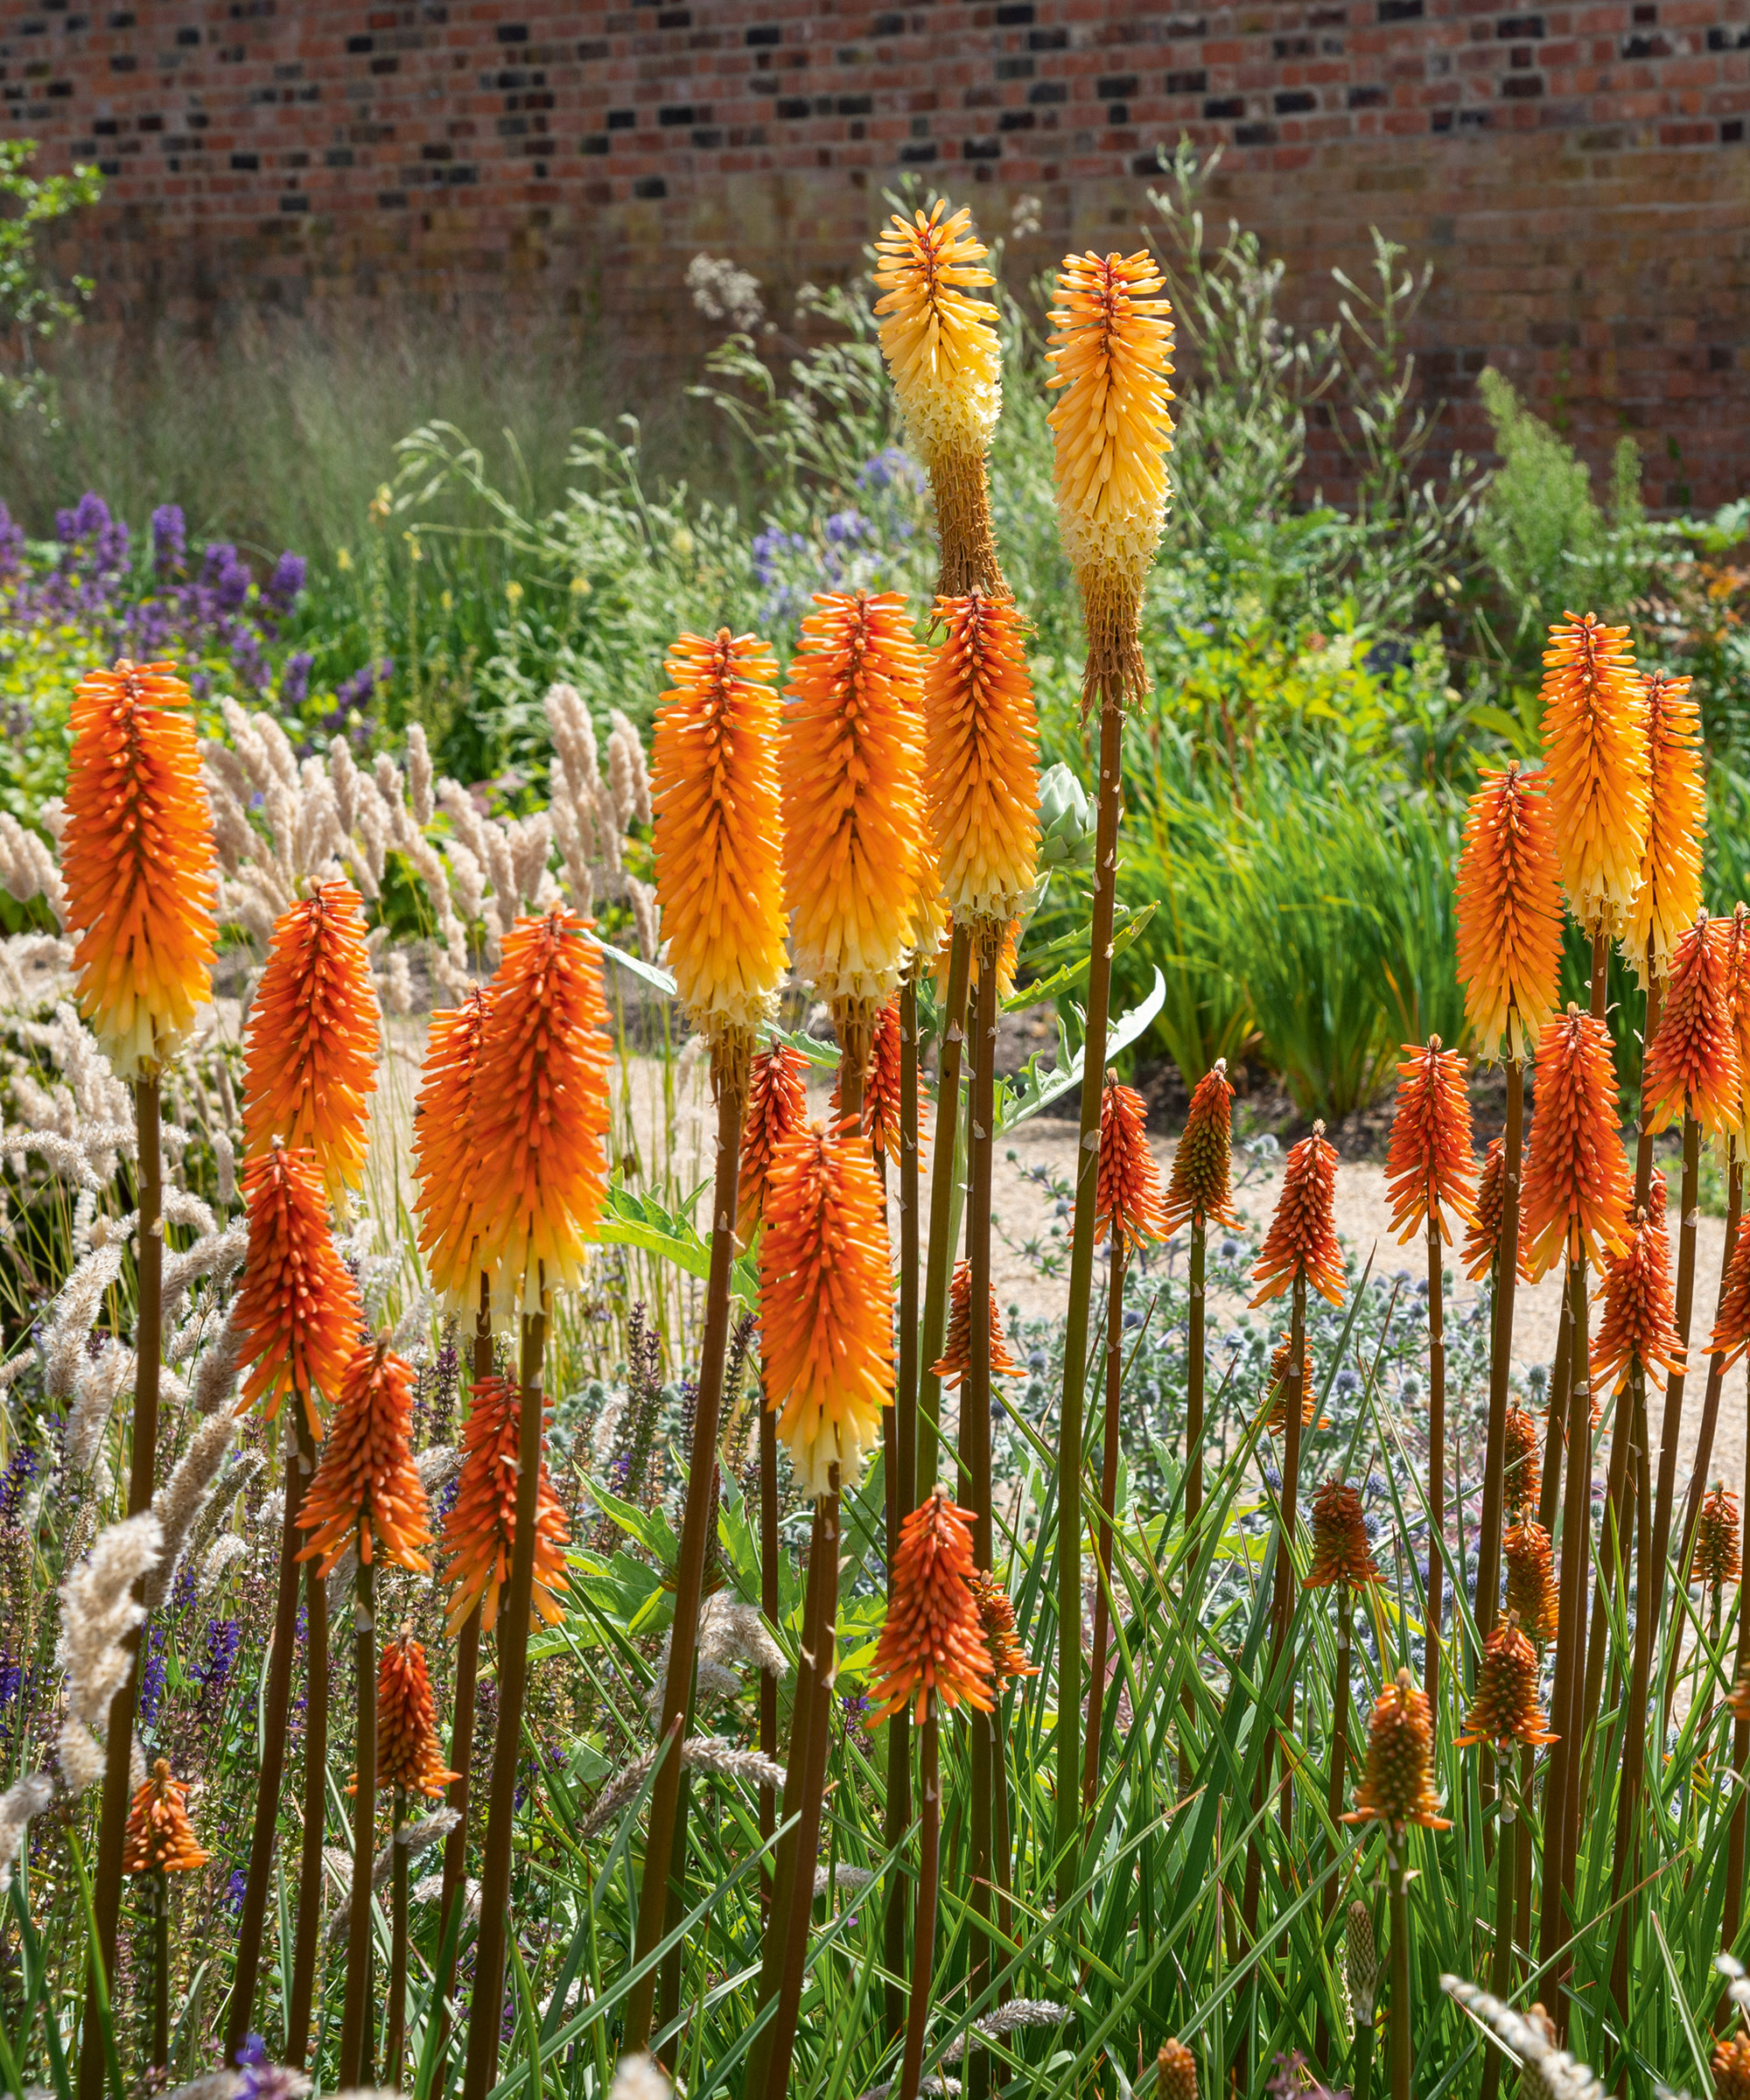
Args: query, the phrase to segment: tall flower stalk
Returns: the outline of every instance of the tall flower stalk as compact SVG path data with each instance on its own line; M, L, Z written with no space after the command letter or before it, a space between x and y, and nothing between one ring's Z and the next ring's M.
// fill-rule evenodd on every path
M198 1871L211 1856L199 1845L186 1814L187 1784L173 1779L168 1761L160 1757L133 1796L124 1842L122 1873L147 1880L151 1900L151 1996L150 2063L161 2074L167 2070L169 2056L169 1992L171 1950L168 1926L169 1874Z
M391 1944L382 2076L388 2090L400 2090L404 2061L409 1946L409 1863L404 1826L410 1798L438 1799L457 1774L446 1767L437 1739L435 1706L423 1646L405 1627L382 1648L376 1691L375 1785L392 1794Z
M1206 1395L1206 1294L1208 1228L1212 1222L1232 1227L1236 1222L1231 1197L1231 1104L1234 1090L1227 1077L1226 1060L1218 1060L1193 1091L1184 1130L1174 1154L1165 1199L1164 1227L1169 1236L1189 1224L1186 1418L1185 1464L1185 1520L1188 1533L1195 1531L1202 1501L1202 1466Z

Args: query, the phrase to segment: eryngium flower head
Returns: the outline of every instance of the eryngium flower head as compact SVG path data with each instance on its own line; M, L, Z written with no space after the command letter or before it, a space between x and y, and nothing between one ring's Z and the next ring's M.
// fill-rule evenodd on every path
M1508 1216L1504 1139L1498 1138L1489 1143L1484 1159L1473 1206L1472 1221L1460 1255L1468 1278L1476 1281L1492 1273L1499 1257L1503 1226ZM1523 1280L1531 1280L1516 1242L1516 1272Z
M1707 811L1698 707L1690 696L1690 680L1655 672L1642 680L1649 774L1648 821L1638 892L1622 938L1623 946L1643 985L1648 984L1649 953L1652 978L1662 979L1668 974L1672 948L1702 907L1702 853Z
M122 1872L131 1876L153 1872L177 1872L194 1871L206 1864L211 1855L198 1844L186 1810L189 1784L172 1778L170 1762L160 1757L132 1798L124 1841Z
M865 1452L880 1439L881 1411L892 1395L892 1282L883 1196L868 1152L856 1136L834 1138L816 1124L780 1143L766 1178L765 1231L759 1255L760 1318L767 1394L803 1492L816 1497L856 1484Z
M1144 584L1162 531L1169 494L1166 457L1171 446L1172 326L1162 277L1148 252L1100 257L1091 252L1065 257L1058 273L1047 358L1055 369L1048 386L1061 390L1048 418L1054 435L1059 530L1082 591L1088 640L1083 701L1105 690L1130 698L1147 687L1136 627Z
M1733 976L1730 922L1700 913L1676 945L1656 1034L1647 1052L1643 1091L1649 1129L1660 1132L1687 1112L1711 1135L1722 1137L1739 1129L1742 1117L1736 1032L1733 1023Z
M1138 1091L1109 1077L1102 1096L1097 1162L1095 1236L1097 1243L1110 1236L1129 1250L1166 1238L1169 1231L1159 1170L1146 1137L1146 1108Z
M1322 1482L1312 1502L1312 1564L1303 1586L1312 1587L1343 1585L1352 1588L1375 1585L1383 1578L1374 1559L1363 1518L1360 1494L1354 1488L1333 1476Z
M952 1280L949 1322L941 1358L930 1367L928 1374L948 1386L957 1387L970 1376L971 1344L971 1274L970 1262L963 1257L957 1259ZM1010 1354L1004 1336L993 1289L989 1292L988 1323L990 1373L993 1377L1015 1376L1019 1368Z
M913 934L921 841L922 659L901 594L821 596L802 625L801 645L790 665L781 750L784 895L791 922L797 974L835 1009L844 1001L877 1008L896 987Z
M509 1570L515 1534L522 1389L512 1380L493 1376L474 1385L462 1432L462 1456L455 1497L443 1523L444 1581L453 1592L449 1602L447 1631L454 1636L476 1606L480 1609L482 1631L493 1631ZM543 1434L537 1503L531 1619L557 1624L563 1614L554 1592L564 1583L564 1550L570 1535L565 1514L550 1486Z
M494 1304L505 1309L539 1310L543 1294L580 1280L587 1242L595 1231L606 1182L608 1053L600 952L587 938L587 921L556 906L542 917L520 920L506 939L486 1021L476 1099L479 1162L472 1196L483 1235L477 1258L494 1277Z
M198 1008L208 999L214 948L215 853L210 809L201 779L200 750L188 711L190 695L168 662L141 666L122 658L112 670L93 670L81 678L73 701L61 862L80 1006L119 1078L130 1081L162 1065L192 1039Z
M323 1434L313 1393L336 1396L357 1344L362 1313L357 1282L335 1248L318 1171L310 1152L292 1152L276 1142L263 1156L248 1161L243 1172L249 1238L242 1282L232 1320L244 1339L240 1361L248 1367L240 1412L265 1400L264 1418L273 1421L287 1392L301 1398L313 1439Z
M1539 1703L1540 1662L1536 1650L1510 1613L1487 1638L1464 1734L1454 1740L1459 1747L1480 1743L1501 1746L1513 1741L1534 1746L1555 1741Z
M418 1550L430 1542L426 1494L410 1450L412 1371L382 1338L359 1345L347 1366L316 1471L298 1516L298 1523L312 1535L298 1554L299 1560L320 1559L319 1573L326 1576L353 1544L361 1563L369 1566L381 1559L426 1574L430 1565Z
M1553 1640L1557 1634L1559 1601L1550 1535L1540 1523L1526 1517L1507 1532L1502 1545L1507 1572L1505 1611L1516 1615L1519 1624L1531 1641L1543 1645Z
M1197 2063L1192 2051L1177 2038L1170 2038L1159 2048L1157 2060L1154 2100L1198 2100Z
M1508 1511L1529 1508L1537 1502L1541 1483L1541 1445L1535 1418L1523 1408L1510 1404L1505 1413L1503 1432L1503 1507Z
M1341 1304L1345 1288L1343 1261L1335 1230L1334 1206L1337 1153L1324 1136L1324 1124L1320 1121L1310 1136L1294 1146L1287 1156L1275 1215L1254 1267L1252 1279L1260 1288L1251 1304L1255 1306L1287 1293L1300 1278L1334 1306Z
M1541 776L1527 778L1514 761L1497 772L1485 772L1482 786L1471 797L1457 881L1457 950L1459 976L1466 989L1466 1017L1481 1056L1522 1059L1557 1003L1562 931L1559 874Z
M1723 1357L1722 1370L1730 1368L1750 1348L1750 1218L1741 1224L1726 1264L1716 1325L1708 1344L1709 1353Z
M1211 1222L1231 1225L1236 1222L1232 1205L1230 1106L1234 1090L1227 1079L1225 1059L1217 1060L1194 1089L1184 1129L1173 1156L1164 1202L1164 1229L1169 1236L1186 1223L1207 1227Z
M808 1061L803 1054L780 1043L755 1054L751 1066L747 1103L744 1114L739 1164L737 1237L745 1247L763 1219L766 1179L772 1159L780 1143L802 1128L807 1117L806 1080Z
M376 1700L376 1786L379 1790L396 1788L437 1799L457 1774L446 1768L437 1735L435 1705L423 1646L405 1628L385 1645L380 1656Z
M970 1580L974 1572L970 1512L957 1507L940 1485L920 1508L905 1518L892 1569L891 1597L872 1670L870 1727L914 1704L916 1721L925 1721L932 1692L949 1709L962 1704L985 1712L993 1710L993 1668Z
M1563 880L1576 916L1588 935L1620 934L1629 927L1641 877L1648 815L1649 767L1647 738L1647 703L1623 627L1606 627L1592 614L1569 614L1564 625L1551 626L1544 661L1543 741L1548 781L1548 816Z
M1695 1551L1696 1578L1706 1586L1718 1588L1738 1579L1741 1571L1739 1516L1735 1495L1718 1482L1703 1501L1698 1515Z
M681 634L664 663L670 685L658 702L652 758L656 889L677 993L695 1026L718 1042L731 1037L748 1044L770 1007L786 964L776 753L780 708L775 688L776 660L769 645L752 635L734 637L724 627L712 639Z
M1370 1718L1365 1775L1356 1795L1356 1808L1341 1819L1348 1823L1382 1822L1398 1838L1410 1823L1432 1830L1450 1829L1450 1821L1440 1816L1433 1789L1433 1726L1428 1700L1406 1669L1399 1669L1395 1683L1382 1689Z
M479 1250L484 1230L474 1200L478 1164L479 1080L491 992L486 986L471 987L458 1007L431 1015L419 1089L415 1102L411 1154L420 1216L418 1242L432 1286L450 1309L460 1312L478 1308L482 1267Z
M349 884L338 880L321 886L283 913L275 922L267 962L249 1013L247 1038L243 1117L247 1152L259 1156L276 1137L314 1153L332 1200L362 1181L367 1152L366 1125L380 1046L377 1004L366 946L361 900Z
M998 1689L1006 1682L1040 1676L1040 1669L1030 1662L1020 1642L1013 1605L1003 1583L992 1572L975 1569L969 1578Z
M1564 1256L1586 1252L1595 1263L1623 1246L1631 1183L1617 1121L1616 1085L1606 1024L1570 1005L1565 1015L1546 1022L1537 1046L1536 1102L1522 1180L1520 1240L1526 1268L1538 1278Z
M930 658L925 682L925 779L928 828L941 895L955 923L986 932L1007 927L1036 883L1039 844L1037 717L1024 645L1024 624L1012 599L976 592L935 601L941 640Z
M1610 1390L1620 1390L1637 1362L1646 1375L1662 1370L1675 1375L1684 1368L1684 1353L1675 1325L1675 1299L1664 1219L1642 1212L1638 1215L1626 1251L1610 1258L1606 1270L1604 1313L1592 1348L1591 1370L1594 1382L1613 1381Z
M1432 1221L1445 1242L1452 1241L1448 1210L1467 1223L1474 1222L1474 1178L1471 1114L1466 1082L1466 1061L1458 1052L1444 1050L1438 1035L1424 1046L1405 1045L1405 1060L1398 1066L1398 1082L1387 1167L1387 1192L1393 1206L1390 1225L1403 1245Z

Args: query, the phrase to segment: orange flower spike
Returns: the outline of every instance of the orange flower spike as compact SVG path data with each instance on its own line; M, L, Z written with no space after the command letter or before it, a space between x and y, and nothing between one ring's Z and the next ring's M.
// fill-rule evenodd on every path
M977 929L1007 928L1035 886L1039 848L1037 715L1024 647L1024 625L1012 600L976 592L965 597L937 598L934 612L943 636L930 658L925 682L925 766L928 826L941 894L953 921Z
M1372 1555L1359 1493L1354 1488L1333 1476L1322 1482L1312 1502L1312 1566L1304 1583L1305 1587L1331 1586L1340 1583L1354 1589L1379 1584L1384 1578Z
M436 1800L458 1774L446 1768L437 1735L435 1704L423 1645L405 1628L383 1647L379 1663L376 1704L376 1785L379 1791L397 1788Z
M177 1872L194 1871L206 1865L212 1856L197 1843L186 1810L190 1784L174 1779L167 1760L156 1759L151 1773L133 1795L124 1840L122 1872L130 1876L153 1872Z
M670 685L659 700L652 754L656 889L679 997L694 1026L717 1043L731 1038L747 1046L769 1011L786 967L785 918L781 892L777 743L781 710L776 690L777 663L770 645L751 635L734 637L724 627L710 640L682 634L664 662Z
M780 1411L776 1432L788 1447L803 1491L813 1497L830 1493L836 1467L840 1488L850 1488L859 1477L864 1453L880 1439L882 1410L892 1391L892 1278L882 1195L869 1154L858 1138L831 1138L817 1124L780 1143L766 1179L766 1227L759 1256L760 1320L769 1404Z
M1637 1362L1645 1373L1678 1374L1684 1369L1684 1354L1675 1324L1675 1293L1670 1270L1669 1242L1662 1222L1643 1211L1637 1219L1626 1251L1611 1258L1606 1273L1603 1317L1592 1344L1592 1373L1595 1383L1611 1380L1610 1390L1620 1390Z
M1575 915L1588 935L1620 934L1629 927L1640 881L1648 821L1649 780L1646 697L1633 663L1627 627L1606 627L1592 614L1568 613L1565 624L1550 628L1550 647L1544 654L1543 743L1549 785L1547 811L1564 886Z
M280 914L274 926L268 960L250 1011L247 1032L243 1116L246 1151L257 1157L276 1137L314 1152L332 1200L361 1184L366 1159L368 1097L375 1088L380 1037L377 1004L365 941L361 900L349 884L338 880L323 885Z
M1689 1111L1710 1135L1722 1137L1738 1131L1743 1116L1734 1013L1730 924L1698 914L1675 948L1657 1029L1647 1053L1644 1088L1649 1129L1660 1132Z
M475 1135L479 1110L478 1088L491 988L472 987L459 1007L431 1015L419 1089L415 1102L410 1162L418 1187L419 1245L432 1286L452 1312L478 1307L480 1267L479 1250L484 1229L473 1200L479 1155Z
M302 1399L312 1437L319 1441L323 1430L312 1396L318 1390L331 1398L338 1394L356 1344L363 1313L357 1283L333 1244L325 1196L313 1158L276 1143L266 1154L246 1163L243 1180L249 1236L242 1283L234 1310L233 1320L243 1338L240 1359L248 1368L239 1413L265 1401L264 1419L273 1421L287 1392Z
M1526 1409L1509 1404L1504 1420L1503 1460L1504 1506L1510 1510L1528 1508L1537 1502L1541 1483L1541 1444L1535 1419Z
M382 1559L426 1574L430 1565L418 1550L431 1542L427 1498L410 1447L413 1374L405 1361L392 1352L385 1337L359 1345L346 1368L332 1423L297 1522L312 1535L297 1557L301 1561L320 1558L319 1574L327 1576L352 1544L366 1565Z
M905 1519L892 1570L891 1598L872 1669L871 1698L874 1704L865 1724L872 1728L911 1705L920 1726L928 1717L929 1696L934 1692L945 1708L965 1705L987 1712L993 1710L993 1667L973 1592L972 1513L956 1507L940 1485L920 1508Z
M864 1082L861 1130L875 1154L898 1165L901 1152L900 1120L900 1075L901 1056L900 1001L897 993L882 1007L877 1018ZM830 1102L835 1122L841 1114L840 1081L836 1078ZM925 1153L920 1130L919 1146L920 1164Z
M1466 1060L1456 1052L1444 1050L1437 1035L1424 1048L1405 1045L1406 1060L1398 1067L1398 1084L1387 1169L1387 1189L1393 1206L1391 1227L1404 1245L1432 1218L1445 1242L1452 1239L1447 1211L1474 1225L1475 1193L1470 1106L1466 1085Z
M1741 1223L1727 1262L1716 1325L1708 1345L1709 1353L1723 1357L1722 1371L1731 1368L1750 1348L1750 1218Z
M1736 1496L1718 1482L1704 1500L1698 1514L1695 1550L1696 1578L1708 1587L1721 1587L1740 1578L1741 1572L1739 1515Z
M473 1386L461 1438L462 1456L454 1500L443 1522L442 1545L446 1559L443 1578L452 1592L447 1609L447 1631L453 1638L478 1605L485 1633L494 1630L509 1568L515 1532L521 1390L513 1380L492 1376ZM556 1625L564 1616L556 1594L565 1584L565 1549L570 1536L566 1516L550 1485L543 1437L537 1505L531 1618Z
M1460 1258L1471 1280L1478 1280L1490 1273L1497 1260L1505 1214L1505 1142L1500 1138L1492 1140L1486 1152L1474 1200L1471 1223L1465 1238ZM1522 1280L1531 1280L1520 1250L1516 1271Z
M861 593L818 597L790 666L781 748L784 900L791 918L797 971L837 1013L845 1004L876 1008L894 990L914 932L921 834L922 654L912 637L908 608L902 595Z
M745 1247L762 1221L767 1173L773 1156L781 1141L802 1128L807 1119L806 1076L808 1060L801 1053L780 1043L755 1054L752 1063L747 1102L744 1116L740 1155L737 1237Z
M1740 1075L1740 1114L1735 1133L1741 1155L1750 1152L1750 906L1740 900L1723 927L1727 952L1733 1033Z
M1031 1663L1021 1643L1012 1603L1004 1586L992 1572L975 1569L968 1578L991 1664L996 1686L1040 1675L1040 1668Z
M1750 2100L1750 2029L1742 2029L1736 2034L1716 2042L1709 2062L1714 2088L1714 2100Z
M1466 989L1466 1018L1481 1056L1522 1059L1557 1004L1562 932L1560 877L1541 776L1527 777L1515 761L1497 772L1484 772L1483 783L1471 797L1457 879L1457 972Z
M124 657L111 670L91 670L79 682L70 712L70 748L60 853L79 1004L119 1078L128 1082L157 1068L191 1040L199 1008L208 1001L214 955L216 860L210 808L201 779L200 747L188 710L190 694L169 662L137 666Z
M1096 1190L1096 1242L1112 1236L1130 1250L1167 1238L1170 1233L1160 1174L1146 1136L1146 1108L1138 1092L1109 1076L1102 1096Z
M1628 959L1645 986L1650 946L1654 976L1662 981L1669 972L1673 948L1702 907L1702 861L1707 813L1699 710L1690 696L1690 680L1655 672L1642 680L1649 773L1648 822L1639 887L1622 943Z
M1416 1685L1407 1668L1399 1670L1395 1683L1382 1689L1370 1718L1365 1775L1356 1795L1356 1809L1341 1818L1346 1823L1382 1822L1397 1838L1411 1823L1435 1830L1451 1828L1450 1820L1439 1816L1433 1790L1433 1725L1427 1696Z
M970 1371L970 1264L963 1257L957 1260L952 1280L949 1323L942 1356L928 1373L947 1385L958 1387ZM990 1368L992 1377L1018 1376L1019 1368L1008 1351L1000 1322L994 1290L989 1298Z
M580 1281L587 1242L596 1229L606 1184L609 1054L599 950L586 937L588 922L556 906L542 917L520 920L506 939L485 1025L477 1092L477 1174L472 1198L483 1227L477 1260L494 1275L494 1298L502 1310L538 1311L544 1293Z
M1624 1246L1632 1184L1618 1126L1615 1078L1607 1026L1571 1004L1566 1014L1546 1022L1538 1045L1536 1097L1522 1185L1521 1245L1526 1269L1539 1278L1565 1255L1584 1250L1596 1263Z
M1556 1741L1538 1698L1540 1667L1537 1653L1511 1613L1487 1637L1464 1734L1454 1739L1456 1747L1481 1744L1502 1746L1515 1741L1534 1747Z
M1271 1352L1264 1427L1272 1436L1285 1435L1288 1424L1287 1396L1290 1370L1291 1337L1283 1335ZM1317 1404L1311 1351L1303 1345L1300 1382L1302 1428L1313 1426ZM1319 1427L1329 1427L1328 1418L1318 1418Z
M1505 1534L1502 1546L1507 1572L1505 1606L1533 1642L1544 1645L1555 1639L1558 1622L1559 1600L1550 1534L1537 1522L1525 1518Z
M1185 1224L1236 1223L1231 1196L1231 1134L1230 1107L1234 1091L1226 1076L1226 1060L1218 1060L1194 1089L1184 1129L1173 1156L1164 1204L1164 1229L1169 1236Z
M1725 1706L1738 1720L1750 1720L1750 1663L1746 1663L1740 1672L1726 1698Z
M1320 1121L1310 1136L1294 1146L1288 1154L1275 1214L1252 1273L1259 1290L1251 1304L1254 1307L1285 1294L1299 1277L1334 1306L1340 1305L1345 1291L1344 1264L1335 1230L1334 1208L1337 1153L1324 1137L1324 1124Z

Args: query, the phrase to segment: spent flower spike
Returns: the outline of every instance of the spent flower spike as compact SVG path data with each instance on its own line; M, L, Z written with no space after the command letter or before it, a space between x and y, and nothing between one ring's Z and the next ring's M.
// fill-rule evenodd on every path
M1376 1586L1384 1578L1373 1557L1365 1525L1360 1494L1354 1487L1334 1476L1321 1483L1312 1502L1312 1566L1302 1586L1316 1587L1344 1585L1353 1588Z
M1463 1734L1454 1739L1457 1747L1480 1744L1499 1746L1516 1742L1534 1747L1555 1741L1539 1702L1540 1661L1534 1647L1511 1612L1487 1636Z
M1490 1275L1497 1264L1507 1210L1506 1168L1504 1140L1499 1137L1489 1143L1478 1179L1470 1222L1460 1256L1471 1280L1480 1280ZM1516 1250L1516 1274L1524 1280L1530 1280L1521 1250Z

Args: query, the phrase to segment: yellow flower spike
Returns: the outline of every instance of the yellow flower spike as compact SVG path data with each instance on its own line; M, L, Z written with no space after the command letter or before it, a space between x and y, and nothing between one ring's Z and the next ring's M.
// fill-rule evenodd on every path
M925 686L926 757L929 828L941 894L955 923L987 930L1007 927L1036 883L1039 843L1037 716L1023 643L1023 623L1011 601L976 592L959 598L938 598L935 610L943 636L930 662Z
M1544 654L1543 742L1549 787L1546 811L1571 907L1588 937L1620 934L1629 928L1641 880L1648 818L1649 780L1647 701L1624 628L1606 626L1592 614L1569 614L1564 624L1550 628L1550 647Z
M1499 771L1488 771L1470 801L1457 879L1457 971L1466 990L1466 1015L1481 1056L1523 1059L1557 1003L1563 921L1559 869L1550 830L1543 776L1525 776L1516 760Z
M1645 986L1650 948L1653 976L1662 982L1669 974L1675 945L1693 922L1702 905L1702 859L1707 811L1698 706L1690 696L1690 680L1656 672L1642 680L1649 770L1648 821L1639 888L1622 942L1628 959Z

